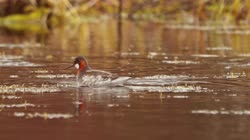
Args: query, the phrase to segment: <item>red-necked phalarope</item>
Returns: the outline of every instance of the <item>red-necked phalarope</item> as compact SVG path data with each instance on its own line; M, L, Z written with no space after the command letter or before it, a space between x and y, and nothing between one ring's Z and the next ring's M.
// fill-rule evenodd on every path
M72 66L71 66L67 68L74 67L77 69L77 73L76 77L78 82L80 86L122 86L127 80L131 78L132 77L120 77L116 75L106 71L101 70L91 69L86 58L81 56L77 57L76 57Z

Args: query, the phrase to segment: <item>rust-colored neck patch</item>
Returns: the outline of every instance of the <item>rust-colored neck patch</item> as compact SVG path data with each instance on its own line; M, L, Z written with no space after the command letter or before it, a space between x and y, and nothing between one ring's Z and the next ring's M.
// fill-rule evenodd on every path
M86 64L82 59L79 64L79 70L81 71L85 69L87 65Z
M80 76L81 76L82 72L86 69L87 65L86 64L82 59L79 63L79 68L77 72L77 75Z

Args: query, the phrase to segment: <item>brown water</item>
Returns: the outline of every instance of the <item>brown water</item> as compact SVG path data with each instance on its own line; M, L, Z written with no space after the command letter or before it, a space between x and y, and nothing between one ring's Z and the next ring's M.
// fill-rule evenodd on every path
M249 131L250 125L250 97L249 93L250 79L250 52L248 28L240 29L232 27L219 28L215 27L173 26L164 24L144 22L132 22L124 21L121 27L114 21L102 21L98 22L84 23L78 26L66 26L48 30L46 34L24 31L14 31L2 28L0 32L0 119L0 139L124 139L190 139L195 140L246 139L250 137ZM117 87L75 87L75 69L64 69L71 65L74 57L81 55L86 56L92 68L104 70L123 76L133 77L126 85Z

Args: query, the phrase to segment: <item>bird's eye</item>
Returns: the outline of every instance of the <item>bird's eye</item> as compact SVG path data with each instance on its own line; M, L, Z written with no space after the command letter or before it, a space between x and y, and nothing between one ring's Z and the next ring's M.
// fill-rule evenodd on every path
M79 64L76 64L74 65L76 69L79 69Z

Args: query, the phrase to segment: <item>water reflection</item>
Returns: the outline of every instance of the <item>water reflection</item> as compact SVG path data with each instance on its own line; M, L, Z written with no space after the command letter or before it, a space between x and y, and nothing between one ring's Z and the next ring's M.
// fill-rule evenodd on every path
M98 88L86 87L83 88L80 87L76 88L74 103L73 101L73 103L75 107L75 116L80 117L78 116L85 115L90 116L96 111L91 110L91 107L96 106L96 104L101 104L102 106L113 107L114 105L117 106L121 105L124 103L126 104L128 101L130 92L129 88L125 87L102 87ZM119 99L119 102L115 103L115 99L116 100ZM90 109L89 107L90 105Z
M73 103L75 106L75 116L80 116L80 114L84 113L88 113L88 111L86 101L84 97L82 95L81 93L80 95L79 88L76 88L75 99L74 103Z
M12 31L1 30L3 43L28 44L44 44L45 48L38 49L48 52L45 54L56 57L59 53L62 56L71 56L82 55L95 57L112 56L124 56L123 53L129 53L133 52L137 53L141 56L145 56L153 52L160 53L164 52L168 54L183 54L187 55L194 54L203 54L225 56L248 54L250 53L248 38L248 35L234 34L219 34L212 30L195 30L182 28L174 29L163 24L157 23L132 22L128 21L118 22L110 20L104 20L101 24L93 22L89 23L83 23L79 25L71 25L58 27L45 34L37 34L23 31L17 35ZM24 49L20 55L39 56L44 55L32 49ZM14 41L10 40L9 36L15 37ZM25 37L25 42L22 41ZM27 44L25 48L27 48Z
M122 29L123 23L121 17L121 15L118 16L120 17L119 20L117 22L117 52L119 55L119 57L121 57L122 47L122 42L123 38Z

